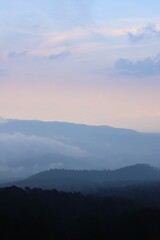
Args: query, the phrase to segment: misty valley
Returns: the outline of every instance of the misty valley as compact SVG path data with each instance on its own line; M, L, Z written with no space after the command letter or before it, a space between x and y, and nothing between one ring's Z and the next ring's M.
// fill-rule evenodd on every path
M0 230L2 239L45 239L52 240L93 239L97 240L104 239L134 239L160 239L160 134L156 133L142 133L128 129L121 129L104 126L90 126L79 124L56 122L28 121L19 120L3 120L0 124L0 173L1 177L0 182Z
M143 133L128 129L119 128L115 128L107 126L91 126L80 124L58 122L54 122L15 120L3 120L0 124L0 151L1 155L0 168L0 182L18 179L22 179L43 171L51 169L55 169L88 170L112 170L137 164L148 164L152 166L160 168L160 133Z

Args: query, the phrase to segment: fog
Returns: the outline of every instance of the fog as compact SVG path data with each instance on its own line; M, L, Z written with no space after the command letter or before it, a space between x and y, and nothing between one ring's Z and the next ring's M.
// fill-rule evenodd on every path
M160 168L159 158L160 160L160 134L139 133L135 131L126 129L118 129L105 126L99 126L101 127L55 122L25 121L11 120L6 121L2 121L0 125L0 171L1 179L6 178L23 178L44 170L56 168L75 169L114 169L139 163L146 163Z

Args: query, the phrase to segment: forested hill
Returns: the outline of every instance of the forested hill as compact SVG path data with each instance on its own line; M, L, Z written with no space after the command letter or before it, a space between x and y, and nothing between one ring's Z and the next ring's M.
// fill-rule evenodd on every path
M1 238L6 240L13 239L25 239L66 240L115 240L119 239L128 240L152 240L160 240L160 187L150 188L146 190L142 188L130 188L127 190L133 194L126 195L126 197L92 195L83 195L79 193L71 193L59 192L55 190L50 190L32 189L26 188L25 190L12 186L14 187L0 189L0 216Z
M54 188L59 190L68 191L84 191L89 189L94 190L101 187L124 186L130 184L136 184L143 183L147 182L160 181L160 170L145 164L137 164L135 165L126 167L111 171L112 170L104 170L100 171L96 170L73 170L57 169L53 169L46 171L41 172L28 178L24 180L15 182L7 185L15 185L21 187L25 187L27 186L32 188L37 187L45 189L52 189Z

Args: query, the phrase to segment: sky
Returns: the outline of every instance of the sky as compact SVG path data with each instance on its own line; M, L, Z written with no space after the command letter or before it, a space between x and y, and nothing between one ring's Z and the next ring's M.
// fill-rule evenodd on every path
M37 119L49 121L62 121L80 123L92 125L108 125L116 127L132 128L140 131L155 132L160 132L160 18L159 13L160 1L156 0L116 0L112 1L102 0L8 0L0 0L0 114L1 118L18 119Z

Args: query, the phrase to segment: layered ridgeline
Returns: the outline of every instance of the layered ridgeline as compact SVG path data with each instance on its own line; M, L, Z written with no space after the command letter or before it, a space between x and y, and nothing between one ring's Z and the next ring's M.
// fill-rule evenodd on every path
M10 186L14 185L20 187L40 188L45 189L55 189L65 191L76 191L87 192L96 191L105 188L103 189L114 187L122 187L132 185L138 186L142 184L142 185L156 183L160 181L160 170L144 164L138 164L131 166L122 168L115 170L105 170L101 171L95 170L73 170L55 169L41 172L30 177L24 180L10 183L2 186Z
M141 133L128 129L122 129L105 126L90 126L78 124L58 122L26 121L28 120L0 120L0 181L8 181L12 178L25 178L39 172L50 169L69 169L88 170L95 169L99 170L108 169L115 169L136 164L149 164L153 166L160 167L160 134Z

